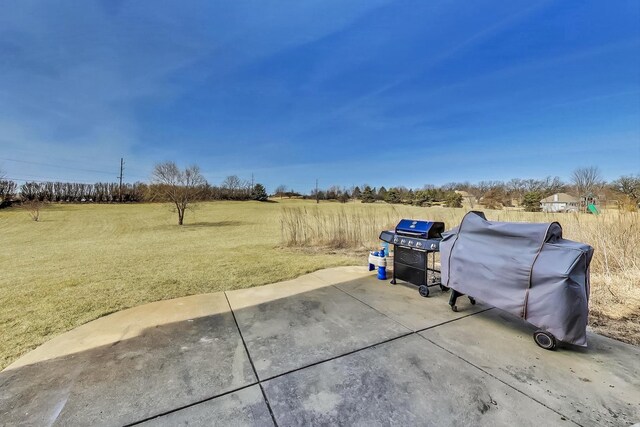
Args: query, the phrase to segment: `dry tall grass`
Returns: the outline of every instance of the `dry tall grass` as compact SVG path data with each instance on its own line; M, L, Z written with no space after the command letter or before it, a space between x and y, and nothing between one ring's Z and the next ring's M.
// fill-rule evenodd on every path
M502 211L484 210L488 219L499 221L534 222L546 222L557 221L562 225L565 238L590 244L596 249L592 264L591 309L591 326L599 332L635 344L640 344L640 229L640 217L638 213L622 212L615 210L605 212L601 215L533 213L518 211ZM432 208L421 208L409 206L377 204L372 205L352 204L345 205L326 204L318 206L287 207L283 209L281 216L281 231L283 243L290 246L346 248L356 251L375 247L378 243L377 237L382 229L392 229L401 218L422 218L445 222L448 229L457 226L466 212L462 209Z

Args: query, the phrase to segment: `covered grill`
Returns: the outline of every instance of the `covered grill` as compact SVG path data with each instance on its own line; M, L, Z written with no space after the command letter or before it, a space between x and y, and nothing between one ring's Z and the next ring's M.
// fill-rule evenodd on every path
M404 219L397 224L394 231L383 231L380 235L381 240L394 245L393 275L391 283L395 284L398 279L417 285L422 296L429 296L429 286L439 286L444 290L448 289L440 284L440 271L435 268L435 252L438 252L445 226L444 222ZM431 266L428 264L431 257Z
M563 239L560 223L517 223L488 221L482 212L471 212L466 214L459 227L444 233L445 223L404 219L399 222L394 231L382 231L380 239L395 246L392 285L399 279L417 285L422 296L429 296L429 286L439 286L443 291L452 290L449 303L453 311L457 311L456 299L465 294L473 305L476 297L495 307L518 316L539 328L534 334L534 340L541 348L554 349L559 341L585 347L587 343L586 333L590 284L589 269L594 250L590 245ZM442 271L435 269L435 252L441 252Z
M442 282L452 289L450 305L456 311L456 298L464 294L480 299L484 302L520 317L539 328L534 334L535 343L546 349L554 349L558 340L580 346L586 346L589 292L589 268L594 250L590 245L563 239L560 223L521 223L488 221L482 212L469 212L463 219L460 226L446 233L441 244Z

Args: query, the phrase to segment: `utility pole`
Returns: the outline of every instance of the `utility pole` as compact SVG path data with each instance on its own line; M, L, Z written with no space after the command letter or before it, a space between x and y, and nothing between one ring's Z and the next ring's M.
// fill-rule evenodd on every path
M318 179L316 179L315 194L316 192L316 203L319 204L319 200L318 183Z
M119 180L119 202L122 203L122 184L123 176L124 162L123 158L121 158L120 165L120 175L118 176Z

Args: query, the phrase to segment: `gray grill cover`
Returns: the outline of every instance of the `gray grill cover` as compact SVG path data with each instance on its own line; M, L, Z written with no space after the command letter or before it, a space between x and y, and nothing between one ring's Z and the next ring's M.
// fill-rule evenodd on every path
M561 226L557 223L516 223L487 221L482 212L470 212L465 215L460 226L444 234L440 246L442 270L442 283L457 291L479 299L498 308L519 316L538 327L551 333L559 340L586 347L586 330L588 315L589 281L589 267L594 249L588 245L563 239Z

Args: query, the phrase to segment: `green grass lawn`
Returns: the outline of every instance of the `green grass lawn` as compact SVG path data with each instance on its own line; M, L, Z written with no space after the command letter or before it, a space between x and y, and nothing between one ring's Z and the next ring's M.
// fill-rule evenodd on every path
M106 205L51 205L42 210L40 222L33 222L25 211L18 208L0 210L0 343L0 368L4 367L26 352L58 334L106 314L152 301L202 293L249 287L284 280L326 267L353 264L358 261L345 255L280 248L280 212L283 206L299 206L310 202L286 201L280 203L232 202L201 203L194 212L187 212L186 226L176 226L177 217L166 204Z

